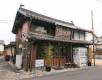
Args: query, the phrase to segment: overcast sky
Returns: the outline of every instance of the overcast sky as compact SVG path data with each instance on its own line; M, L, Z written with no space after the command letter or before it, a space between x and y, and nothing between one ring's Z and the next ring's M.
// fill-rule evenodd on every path
M0 3L0 40L5 40L6 45L7 44L11 41L14 41L15 40L15 36L11 33L12 29L16 13L18 9L20 4L24 4L24 8L31 10L35 12L41 13L41 14L58 19L70 22L70 21L74 21L75 25L76 25L83 28L91 30L91 10L93 10L94 16L94 30L97 36L101 36L102 34L102 28L101 30L102 26L102 0L1 0Z

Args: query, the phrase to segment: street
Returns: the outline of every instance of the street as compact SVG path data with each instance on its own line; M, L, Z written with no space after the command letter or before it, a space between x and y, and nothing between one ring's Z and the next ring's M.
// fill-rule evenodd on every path
M102 80L102 67L100 66L96 66L96 67L88 69L89 70L80 70L76 71L68 72L59 73L46 76L40 77L39 78L37 77L30 79L22 79L25 80Z
M20 80L21 79L30 77L31 76L27 73L23 71L18 71L15 67L15 66L10 64L10 63L5 61L4 59L5 58L0 56L0 80Z
M45 75L38 77L37 76L32 78L27 74L24 72L23 74L22 72L18 75L12 67L6 62L2 59L0 59L0 80L102 80L102 60L96 60L96 66L95 67L91 67L87 69L82 69L70 71L56 73Z
M13 80L18 79L15 77L17 77L15 72L13 68L9 65L9 63L4 61L4 57L0 57L0 80Z

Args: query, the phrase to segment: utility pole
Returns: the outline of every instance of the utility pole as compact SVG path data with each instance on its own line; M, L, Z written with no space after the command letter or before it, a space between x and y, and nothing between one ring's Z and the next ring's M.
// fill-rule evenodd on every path
M95 46L94 35L95 37L94 31L93 18L93 11L91 11L91 15L92 25L92 30L93 42L93 55L94 67L95 65Z

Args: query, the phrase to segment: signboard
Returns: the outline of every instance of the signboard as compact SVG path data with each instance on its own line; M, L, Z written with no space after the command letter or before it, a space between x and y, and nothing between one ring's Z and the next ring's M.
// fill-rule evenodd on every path
M35 67L43 67L44 65L44 59L39 59L35 60Z

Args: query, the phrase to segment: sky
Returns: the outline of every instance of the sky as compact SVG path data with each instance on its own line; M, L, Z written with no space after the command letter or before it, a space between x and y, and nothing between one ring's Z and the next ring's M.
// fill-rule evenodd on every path
M102 0L0 0L0 40L4 40L7 45L10 41L14 41L15 40L15 36L12 32L12 29L14 22L16 14L17 11L21 3L22 4L24 5L24 8L28 9L41 14L54 18L69 22L72 21L73 21L76 26L86 29L91 30L92 26L91 19L91 10L93 11L93 15L94 29L96 35L98 36L102 36L102 28L101 30L102 26Z

